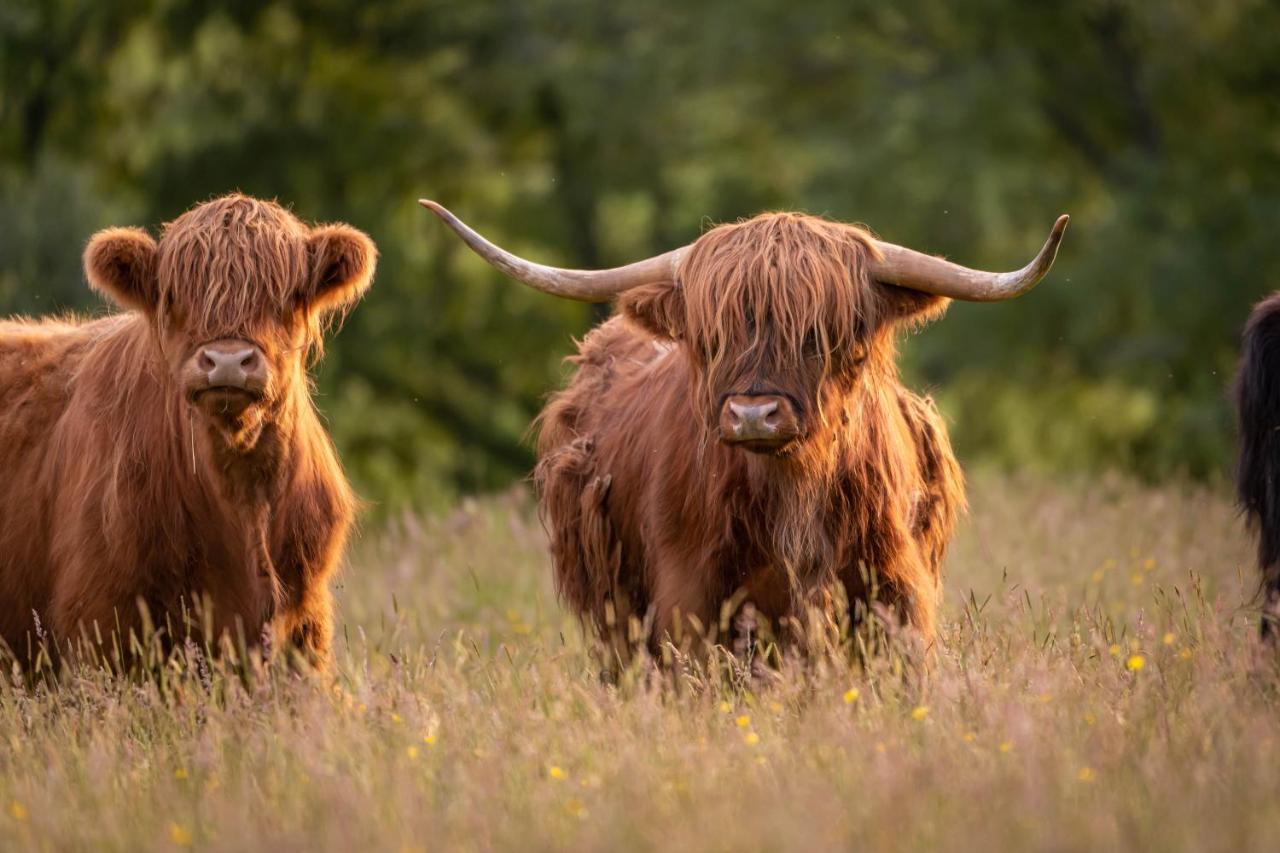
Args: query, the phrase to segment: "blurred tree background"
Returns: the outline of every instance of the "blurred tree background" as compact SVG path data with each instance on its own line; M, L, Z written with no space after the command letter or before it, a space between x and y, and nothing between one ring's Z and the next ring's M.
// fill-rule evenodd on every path
M1058 471L1122 468L1148 476L1220 476L1229 466L1233 430L1226 396L1241 326L1253 301L1280 285L1280 5L1268 0L1062 0L1058 3L830 0L607 3L584 0L353 0L200 2L172 0L10 0L0 5L0 314L103 309L84 286L78 253L93 230L111 224L159 225L199 200L234 189L282 200L306 220L345 220L371 233L382 253L375 287L333 342L319 371L319 401L361 494L384 509L504 486L532 465L525 433L543 398L564 376L560 360L597 317L589 307L540 296L503 279L471 256L414 200L435 197L499 242L542 262L585 267L623 263L691 240L709 224L785 207L871 224L884 238L976 266L1014 268L1035 253L1057 213L1074 217L1053 275L1030 297L1000 306L961 305L903 347L910 383L934 390L951 419L962 459Z

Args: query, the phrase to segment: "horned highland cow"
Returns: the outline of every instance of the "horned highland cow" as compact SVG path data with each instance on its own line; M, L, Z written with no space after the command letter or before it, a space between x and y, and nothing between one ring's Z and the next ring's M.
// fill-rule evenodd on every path
M376 260L375 246L363 233L343 224L308 227L275 203L233 194L198 205L165 226L158 242L139 228L111 228L93 235L83 255L89 284L124 310L99 318L0 321L0 587L0 637L20 663L35 659L41 639L55 658L91 643L111 663L128 660L131 640L148 624L171 632L164 643L179 641L178 631L222 649L225 643L295 647L319 667L327 663L332 631L330 580L340 561L354 509L353 495L309 395L308 361L319 353L327 320L353 305L370 284Z
M1051 267L1068 219L1060 216L1038 256L1021 271L996 274L973 270L879 240L858 227L794 213L771 213L711 229L687 247L611 271L566 270L530 263L492 244L436 203L422 200L478 254L507 274L544 292L589 302L618 298L619 313L586 335L572 361L577 371L540 414L535 479L560 595L609 648L626 655L628 623L643 623L652 649L665 638L721 636L736 629L725 602L750 605L771 623L803 631L806 612L826 612L843 585L843 598L911 627L927 643L934 637L941 564L964 500L963 477L934 404L901 386L894 358L897 332L939 317L951 299L998 302L1031 289Z

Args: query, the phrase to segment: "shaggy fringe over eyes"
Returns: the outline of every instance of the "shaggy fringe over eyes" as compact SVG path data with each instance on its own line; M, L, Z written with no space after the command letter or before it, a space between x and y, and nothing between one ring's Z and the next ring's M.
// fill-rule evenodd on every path
M690 353L704 368L696 373L705 411L714 411L716 389L724 389L726 382L760 365L796 365L811 357L823 359L823 377L831 374L835 360L854 349L870 330L877 329L887 308L868 278L867 261L878 252L867 233L856 227L801 214L773 213L712 229L699 239L682 265L680 278L686 306L686 339L697 351Z
M199 205L164 226L157 268L160 323L172 313L180 317L185 331L200 340L236 335L279 322L294 308L299 288L310 276L306 226L277 204L234 194ZM316 319L309 319L312 346L318 341Z

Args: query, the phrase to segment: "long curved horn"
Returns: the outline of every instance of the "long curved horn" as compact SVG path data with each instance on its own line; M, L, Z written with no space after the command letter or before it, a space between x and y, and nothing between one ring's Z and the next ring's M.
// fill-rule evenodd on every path
M966 301L981 302L1000 301L1018 296L1034 288L1052 265L1070 217L1064 214L1057 219L1044 245L1034 259L1022 269L1013 272L995 273L975 270L929 255L886 242L875 241L884 259L871 262L871 274L876 280L924 292Z
M525 260L493 244L464 223L445 207L431 200L420 199L419 203L442 219L476 254L507 275L545 293L585 302L605 302L628 289L639 285L673 280L681 258L687 247L670 251L648 259L617 268L593 271L557 268Z

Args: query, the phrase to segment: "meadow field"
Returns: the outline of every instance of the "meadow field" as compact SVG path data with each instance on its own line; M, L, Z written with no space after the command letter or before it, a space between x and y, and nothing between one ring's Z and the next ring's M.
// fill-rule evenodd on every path
M520 849L1273 850L1280 836L1280 679L1255 646L1250 546L1225 491L1195 486L1147 487L1116 477L1064 485L1032 477L975 475L970 510L949 559L939 651L927 678L914 677L890 654L862 668L821 658L754 679L733 667L679 668L670 679L632 671L616 686L603 685L576 624L555 602L541 529L525 492L466 502L440 516L406 518L364 532L341 582L338 648L332 676L308 680L273 672L250 686L203 666L133 682L81 671L52 691L9 677L0 689L0 849L423 850Z

